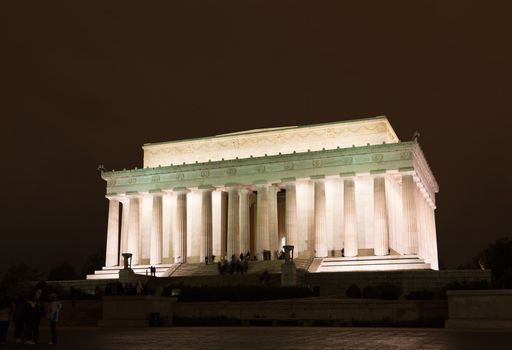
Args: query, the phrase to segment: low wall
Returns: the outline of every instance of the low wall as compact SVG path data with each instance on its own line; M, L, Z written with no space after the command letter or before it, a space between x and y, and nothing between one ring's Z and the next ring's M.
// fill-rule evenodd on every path
M78 300L74 302L68 300L61 300L62 308L59 315L59 326L97 326L98 321L101 319L102 311L102 303L91 300ZM49 304L45 304L48 308Z
M438 271L432 270L405 270L403 271L360 272L328 273L308 273L305 277L305 283L311 286L315 286L319 287L320 295L325 296L345 297L345 291L351 284L355 284L362 289L367 286L374 286L379 284L386 283L401 285L405 295L410 291L429 290L440 289L448 284L456 281L463 282L473 282L482 280L486 280L490 285L491 279L491 270L442 270Z
M312 298L310 299L301 299L254 302L201 302L179 303L175 305L175 319L179 324L194 323L216 323L224 321L239 321L243 324L262 324L266 321L270 324L312 324L335 325L401 325L442 326L444 321L447 317L447 310L446 301L397 301Z
M112 296L110 297L103 297L102 303L103 307L102 320L97 324L100 326L109 326L134 327L149 326L150 313L158 313L160 317L159 325L171 325L173 318L173 309L176 302L176 298L166 297L140 296Z
M483 329L505 329L512 330L512 290L466 290L462 291L447 291L449 311L449 318L445 324L446 328Z
M94 280L89 280L83 279L85 280L73 280L51 281L46 282L48 286L57 286L63 289L63 290L68 293L71 287L78 289L88 294L93 295L95 290L97 286L103 291L108 283L119 281L116 279Z

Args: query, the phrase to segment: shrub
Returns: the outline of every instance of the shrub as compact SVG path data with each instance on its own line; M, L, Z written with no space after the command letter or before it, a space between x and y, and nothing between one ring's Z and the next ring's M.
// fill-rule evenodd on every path
M377 287L373 286L367 286L363 288L362 294L363 298L374 299L380 299L381 297L381 292Z
M362 296L361 290L360 289L357 285L353 284L351 284L347 289L345 295L349 298L361 298Z
M405 299L410 300L430 300L434 299L435 294L433 291L429 290L420 290L416 291L412 291L405 295Z
M364 288L362 293L364 298L375 299L394 300L399 299L402 294L402 290L401 286L390 284L380 284L376 286L368 286Z
M457 280L456 281L448 283L445 287L446 290L471 290L488 289L489 287L488 282L485 280L471 281L463 281L461 282Z
M381 293L380 298L386 300L396 300L400 298L403 292L402 287L398 285L388 284L382 284L377 286Z

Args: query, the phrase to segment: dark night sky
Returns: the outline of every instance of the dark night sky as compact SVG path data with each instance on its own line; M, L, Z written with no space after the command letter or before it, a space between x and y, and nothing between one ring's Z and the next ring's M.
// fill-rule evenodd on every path
M142 143L206 136L255 128L310 124L381 115L387 115L401 140L409 140L416 129L421 133L420 142L440 186L437 215L440 260L448 267L464 263L499 236L512 236L511 174L512 33L511 8L498 2L392 1L185 1L164 2L148 1L91 2L47 1L0 1L0 99L2 172L0 270L21 260L44 269L66 260L80 266L87 255L105 247L107 202L104 198L105 185L95 168L102 162L110 170L142 166Z

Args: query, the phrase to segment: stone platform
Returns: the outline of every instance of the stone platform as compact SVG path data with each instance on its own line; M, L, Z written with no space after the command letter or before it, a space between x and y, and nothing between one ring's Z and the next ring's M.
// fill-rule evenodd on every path
M113 266L111 267L103 267L102 270L97 270L92 274L87 275L87 280L115 279L119 278L119 272L124 266ZM168 277L182 264L164 264L156 266L156 277ZM138 265L131 268L135 274L142 275L150 275L150 265Z
M365 271L385 271L408 270L430 270L430 265L415 255L397 255L375 256L371 256L340 257L320 258L315 258L307 271L312 273L323 272L342 272Z

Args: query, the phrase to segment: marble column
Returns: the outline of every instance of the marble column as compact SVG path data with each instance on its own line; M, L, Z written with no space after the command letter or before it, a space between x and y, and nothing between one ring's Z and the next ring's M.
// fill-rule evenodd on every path
M388 219L388 213L386 203L386 195L385 180L384 176L380 176L376 175L374 178L374 248L374 254L378 256L389 255L389 242Z
M239 251L240 247L240 243L239 216L239 209L240 205L239 198L239 190L238 186L232 186L228 188L228 207L227 230L227 255L228 259L231 259L232 255L238 256L240 253Z
M326 214L328 230L328 241L330 240L330 246L328 246L328 253L331 253L335 256L340 256L343 245L344 237L343 239L344 221L343 222L344 214L344 198L343 181L339 178L331 178L326 181Z
M240 253L245 254L250 251L250 196L252 192L246 188L242 188L239 193L240 193L239 221L240 241Z
M109 200L109 209L107 230L107 234L106 257L105 266L116 266L119 262L118 246L119 240L119 200L114 197L107 197Z
M187 194L188 190L184 188L179 188L174 190L174 198L175 202L174 207L175 211L175 215L173 215L172 231L173 245L173 255L175 263L182 263L186 262L187 254Z
M172 227L174 219L175 210L174 206L175 202L173 199L173 195L172 191L166 190L162 194L162 260L165 262L173 262L173 254Z
M315 257L327 257L326 234L326 214L325 207L326 209L325 188L325 180L323 176L321 177L315 177L314 180L315 201L314 205L315 223Z
M295 182L296 192L297 222L296 228L297 232L297 245L294 251L295 256L303 258L312 258L314 249L310 249L310 242L313 242L310 238L310 207L314 207L314 199L311 199L309 186L311 185L308 180L299 180ZM312 227L314 232L314 221ZM313 222L314 220L314 214L313 216Z
M124 196L120 200L122 206L121 229L121 233L120 252L118 260L118 266L122 266L123 262L122 253L128 253L128 249L129 215L129 211L130 213L129 206L130 200Z
M439 268L437 246L436 221L435 223L435 207L433 203L431 208L430 205L427 209L427 223L429 230L430 239L431 245L431 259L430 264L432 269L439 270Z
M132 266L139 265L140 251L140 208L139 201L140 199L138 195L131 195L129 198L129 215L128 232L127 249L127 253L132 253Z
M200 186L199 189L201 195L200 212L200 254L199 258L201 263L205 263L205 258L208 257L208 261L211 262L212 254L212 192L214 188L210 186Z
M274 185L268 186L268 218L269 230L268 228L269 235L269 239L271 255L274 258L276 255L276 251L279 255L280 246L278 230L278 215L277 196L277 192L280 190Z
M415 197L415 189L416 185L412 175L407 174L402 176L402 189L403 211L404 233L404 254L417 254L417 240L418 234L417 225Z
M163 237L162 232L162 195L155 193L153 196L153 201L152 220L150 242L150 265L158 265L162 263L162 241Z
M220 189L218 189L212 193L212 210L213 212L212 217L213 255L217 256L219 262L222 257L226 256L227 240L227 193Z
M151 230L153 215L152 216L153 208L153 196L147 192L140 192L139 204L140 208L140 249L139 264L148 264L150 259L151 237Z
M295 252L298 252L297 237L298 239L297 226L297 202L295 179L288 181L285 185L286 192L285 205L286 215L285 219L286 231L286 244L295 246Z
M344 182L344 228L344 239L345 237L344 246L344 256L349 257L357 256L358 254L357 220L356 213L355 192L354 179L345 179Z
M257 184L257 215L256 244L256 254L259 260L263 260L263 250L270 250L269 233L268 206L268 184Z

